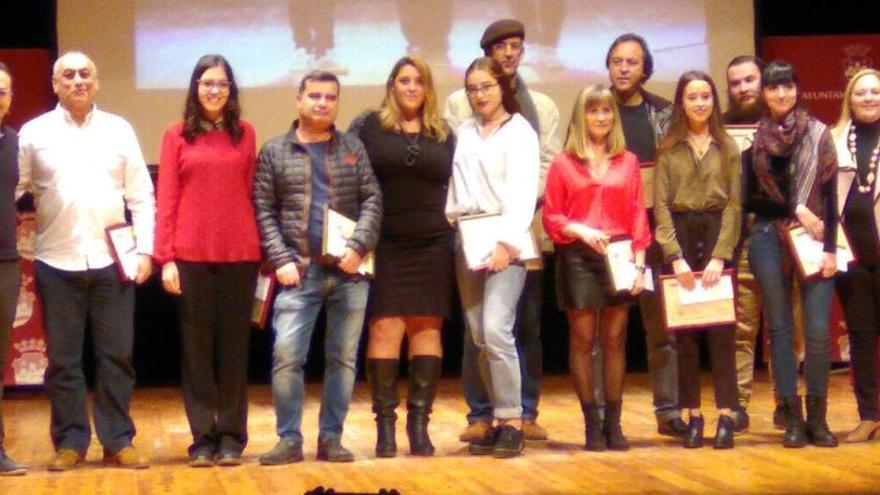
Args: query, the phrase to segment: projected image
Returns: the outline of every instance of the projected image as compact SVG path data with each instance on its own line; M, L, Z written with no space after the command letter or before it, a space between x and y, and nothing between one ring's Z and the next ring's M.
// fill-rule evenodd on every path
M325 69L338 74L345 85L382 85L392 64L405 53L418 53L430 61L439 84L458 84L468 63L481 54L479 40L485 27L494 20L510 17L522 20L526 26L526 53L519 73L529 82L561 82L573 78L605 77L604 59L609 43L618 35L629 30L646 36L657 61L654 79L673 82L684 69L707 69L708 59L705 6L702 0L666 0L662 1L512 0L193 0L172 3L165 0L137 0L135 41L137 84L140 89L185 88L193 63L206 52L223 53L236 69L241 86L253 87L295 84L310 69Z

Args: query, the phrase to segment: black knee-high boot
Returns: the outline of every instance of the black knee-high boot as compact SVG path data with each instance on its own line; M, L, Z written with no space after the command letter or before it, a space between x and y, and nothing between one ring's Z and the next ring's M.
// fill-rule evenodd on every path
M410 454L418 456L432 456L435 450L428 433L428 424L432 406L436 393L436 386L441 370L441 357L422 355L413 357L410 362L409 375L409 389L407 403L407 431L410 447Z
M371 386L372 404L372 410L376 416L377 436L375 450L377 457L396 457L395 425L397 416L395 410L399 403L399 399L397 387L397 380L399 369L399 359L378 359L368 358L366 367L368 378Z

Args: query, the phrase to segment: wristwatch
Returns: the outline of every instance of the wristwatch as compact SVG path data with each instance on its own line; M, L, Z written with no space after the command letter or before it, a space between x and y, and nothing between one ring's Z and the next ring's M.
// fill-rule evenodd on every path
M646 272L646 266L642 264L643 265L638 265L638 264L634 266L635 270L643 274Z

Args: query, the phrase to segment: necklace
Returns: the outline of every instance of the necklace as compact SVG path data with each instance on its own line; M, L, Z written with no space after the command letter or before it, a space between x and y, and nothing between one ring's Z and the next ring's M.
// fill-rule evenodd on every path
M876 171L878 163L878 157L880 157L880 140L877 145L873 150L869 159L868 172L863 185L861 177L857 170L856 177L858 184L858 191L862 193L866 193L871 191L874 182L876 178ZM853 162L857 164L856 151L857 153L855 125L853 122L850 127L848 135L848 148L852 158Z
M415 133L414 137L409 136L412 133L402 132L402 134L408 143L407 148L407 153L403 163L410 167L414 166L420 155L421 151L419 142L421 137L421 133Z
M689 132L687 136L687 140L692 148L700 159L707 153L709 146L712 140L711 134L707 133L704 135L697 135Z

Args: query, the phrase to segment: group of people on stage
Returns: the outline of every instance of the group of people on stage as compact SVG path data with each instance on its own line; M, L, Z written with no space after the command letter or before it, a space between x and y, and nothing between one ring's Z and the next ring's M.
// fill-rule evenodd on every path
M629 449L621 424L628 307L638 300L645 330L658 434L680 437L688 449L704 445L704 420L700 404L699 339L708 340L718 418L714 448L733 448L734 434L748 429L755 342L762 310L768 317L778 423L786 447L838 445L826 422L830 356L829 311L835 281L846 313L860 421L846 441L869 441L880 427L878 396L878 325L880 318L880 190L875 186L880 148L880 72L865 68L849 79L839 123L832 130L810 115L800 96L796 69L782 60L766 65L754 56L736 57L726 70L730 109L723 114L716 84L705 72L688 71L679 78L673 103L643 89L655 65L645 39L629 32L614 40L605 58L611 84L588 85L576 97L564 143L558 141L559 111L550 98L529 88L516 70L525 53L526 34L521 22L507 18L488 25L479 43L485 54L466 69L464 86L440 106L427 62L415 55L403 56L390 71L381 105L358 116L345 133L335 127L341 87L336 74L314 70L301 79L296 98L298 116L288 133L268 140L257 153L255 130L242 116L233 67L219 54L199 59L190 78L183 119L166 130L160 150L157 202L134 130L124 119L97 109L98 73L94 62L81 52L64 53L54 64L52 82L59 106L25 124L19 134L3 126L0 141L0 349L7 348L20 278L15 235L15 199L30 191L37 208L36 279L44 314L49 363L44 380L51 405L52 471L70 470L83 462L91 437L82 359L86 319L90 322L95 360L94 423L107 465L144 469L148 464L131 444L136 431L128 410L135 378L132 365L134 285L121 281L104 230L123 221L129 209L139 255L135 283L143 283L159 264L164 290L179 297L184 404L193 439L188 452L190 467L238 465L247 442L247 352L251 305L261 260L271 266L279 285L272 315L274 342L272 388L278 443L258 460L268 466L303 460L304 366L318 313L326 306L325 361L317 449L317 459L343 463L355 459L341 440L356 375L357 348L366 317L369 329L366 366L376 423L376 457L395 457L401 341L407 337L406 431L412 456L435 454L427 428L442 365L441 327L451 313L453 284L457 284L465 325L462 379L469 424L460 436L472 454L506 458L521 455L525 440L547 439L547 431L537 423L541 370L542 265L527 257L534 231L554 245L557 304L569 320L571 378L583 412L587 451ZM656 281L659 272L674 273L682 287L713 286L729 268L737 268L737 324L674 333L664 330ZM796 222L825 247L820 277L797 281L782 234ZM456 228L458 220L476 214L497 215L491 250L478 268L467 264ZM614 292L604 258L609 241L624 235L631 238L636 277L630 290ZM321 255L328 208L356 222L342 256ZM805 340L806 420L797 387L793 301L801 302ZM836 278L836 234L842 221L857 261ZM724 125L756 124L753 145L742 153ZM0 64L0 122L7 113L12 95L11 73ZM653 197L646 199L639 167L654 161ZM5 455L0 441L0 474L23 474L26 469ZM369 252L376 255L372 282L359 268Z

